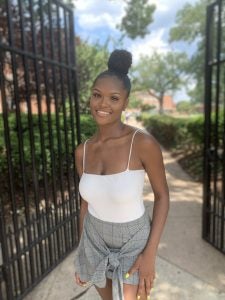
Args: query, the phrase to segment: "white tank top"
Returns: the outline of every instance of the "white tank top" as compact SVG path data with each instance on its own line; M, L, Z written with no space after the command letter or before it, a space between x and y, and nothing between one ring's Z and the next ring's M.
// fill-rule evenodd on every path
M143 202L143 190L145 173L145 169L129 170L129 164L131 155L133 140L135 135L139 129L137 129L134 133L132 137L129 154L128 162L126 170L118 173L104 175L87 173L84 172L85 168L85 158L86 140L84 144L83 163L83 173L80 179L79 186L79 191L83 199L88 202L88 211L95 217L104 221L115 222L126 222L134 220L140 217L144 214L145 208Z

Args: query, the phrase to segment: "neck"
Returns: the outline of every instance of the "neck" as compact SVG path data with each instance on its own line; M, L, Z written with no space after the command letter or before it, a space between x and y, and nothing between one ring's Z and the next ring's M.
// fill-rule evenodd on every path
M97 131L96 136L98 140L104 142L109 139L120 137L125 127L125 124L120 121L114 124L107 125L103 126L99 126Z

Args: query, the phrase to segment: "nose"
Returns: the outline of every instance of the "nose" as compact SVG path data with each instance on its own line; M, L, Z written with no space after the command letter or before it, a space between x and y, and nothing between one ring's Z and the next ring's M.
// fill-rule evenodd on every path
M103 106L101 107L108 106L109 102L109 100L107 96L102 96L101 99L101 106Z

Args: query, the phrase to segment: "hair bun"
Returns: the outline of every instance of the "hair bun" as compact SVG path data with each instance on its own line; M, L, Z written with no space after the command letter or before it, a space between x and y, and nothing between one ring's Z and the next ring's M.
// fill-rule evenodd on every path
M131 53L125 50L121 50L115 49L111 54L108 61L108 68L111 72L112 71L125 75L129 74L128 73L128 71L131 66L132 62L132 57Z

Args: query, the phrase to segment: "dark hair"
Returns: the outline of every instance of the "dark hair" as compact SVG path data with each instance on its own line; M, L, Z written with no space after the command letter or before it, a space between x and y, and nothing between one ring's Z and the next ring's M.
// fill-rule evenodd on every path
M128 96L129 96L131 88L131 84L130 80L128 76L128 71L131 66L132 62L132 57L131 53L125 50L121 50L115 49L111 54L108 61L108 70L105 71L99 74L94 81L94 85L98 79L108 76L114 76L116 77L123 83L124 87L127 91Z

